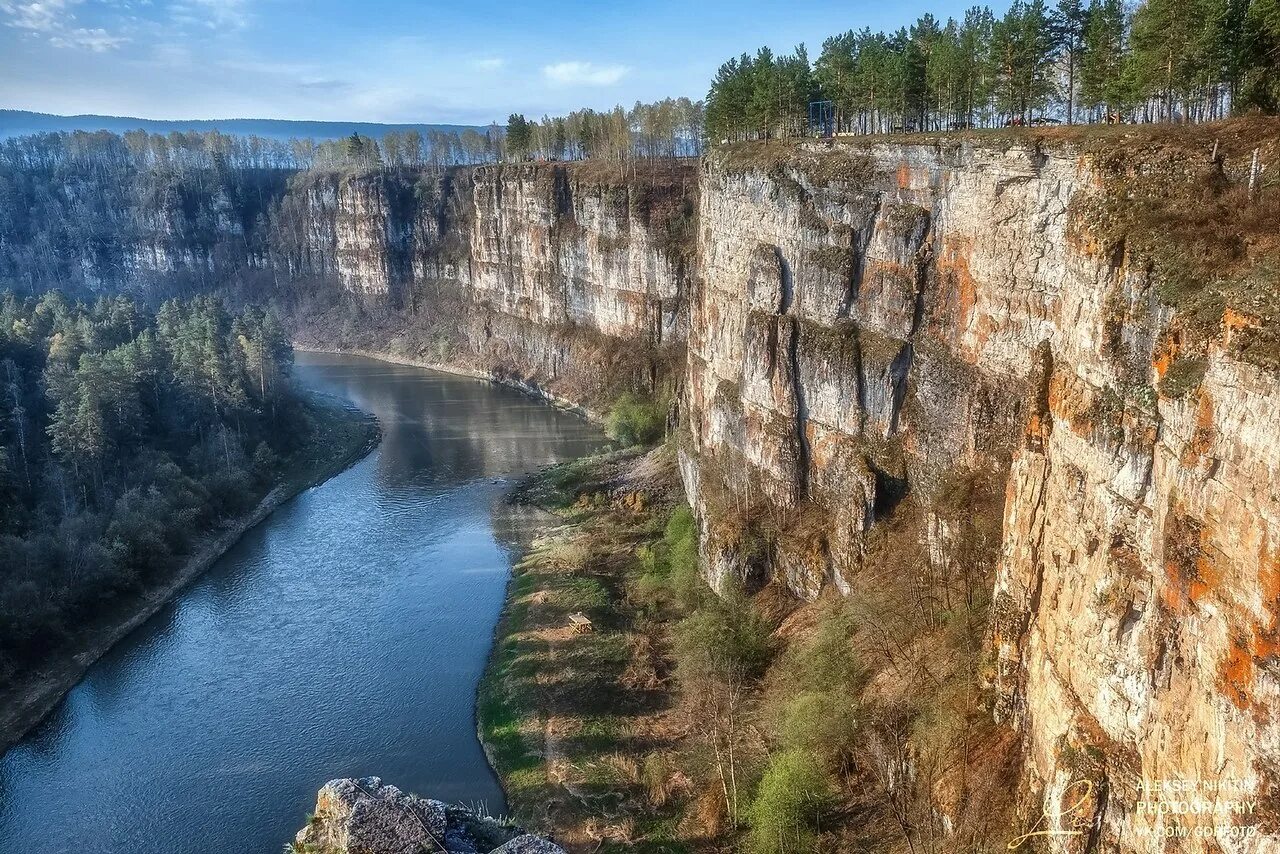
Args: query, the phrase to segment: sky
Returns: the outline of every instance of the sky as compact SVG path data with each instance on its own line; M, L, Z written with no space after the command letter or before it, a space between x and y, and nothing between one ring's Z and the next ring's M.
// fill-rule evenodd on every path
M715 69L728 57L766 44L780 52L804 41L815 58L824 37L851 28L896 29L928 10L940 17L962 14L963 3L952 0L925 2L767 2L743 0L505 2L414 0L0 0L0 108L67 114L88 113L162 119L257 118L352 121L487 124L518 111L535 118L587 107L601 109L671 96L703 97Z

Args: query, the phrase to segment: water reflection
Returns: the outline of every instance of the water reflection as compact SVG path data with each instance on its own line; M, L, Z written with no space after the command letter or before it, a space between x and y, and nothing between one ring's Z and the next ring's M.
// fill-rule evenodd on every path
M513 543L528 529L528 514L506 510L501 501L507 476L599 447L600 435L585 423L504 388L353 357L299 354L298 376L379 416L385 434L380 449L344 474L302 495L244 538L206 576L106 656L41 727L0 759L0 852L276 852L300 825L319 785L331 777L375 773L421 793L501 808L501 794L474 737L474 691L500 605Z

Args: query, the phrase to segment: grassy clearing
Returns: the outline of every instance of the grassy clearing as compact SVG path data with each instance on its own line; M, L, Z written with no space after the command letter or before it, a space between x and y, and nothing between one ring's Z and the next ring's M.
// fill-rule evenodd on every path
M663 690L663 654L641 625L629 592L636 576L635 552L660 537L675 496L672 459L658 464L658 477L627 480L641 450L607 453L554 468L517 488L515 500L536 504L557 514L560 525L546 529L515 568L493 655L480 691L479 718L482 737L506 787L511 811L520 822L552 832L564 844L608 851L619 844L636 851L635 843L672 834L663 830L665 818L646 808L643 755L670 740L664 730L667 697ZM594 630L579 634L570 627L568 615L581 612L590 618ZM655 850L682 850L665 844Z

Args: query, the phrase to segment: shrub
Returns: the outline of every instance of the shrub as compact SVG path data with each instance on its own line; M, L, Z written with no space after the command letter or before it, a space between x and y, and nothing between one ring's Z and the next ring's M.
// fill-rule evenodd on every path
M833 767L853 749L857 726L853 695L834 691L804 691L785 701L779 724L779 739L784 748L805 750L827 767Z
M832 603L820 617L815 632L807 639L790 647L777 668L779 678L772 683L770 703L778 740L784 748L804 749L827 768L838 767L853 751L857 728L857 705L864 674L851 642L855 627L853 619L840 603Z
M662 400L644 401L629 392L619 397L609 412L606 422L606 431L611 438L627 446L652 444L661 439L665 430L666 405Z
M856 627L850 614L837 603L823 615L813 636L789 654L788 666L801 690L854 692L861 680L862 670L850 641Z
M263 440L257 446L251 459L251 468L255 481L260 487L268 485L273 479L279 469L281 461L277 453Z
M681 504L673 512L665 528L663 542L667 551L668 585L677 600L684 608L691 609L696 606L706 591L699 569L698 532L692 512L688 506Z
M1160 392L1170 399L1181 399L1198 387L1203 379L1208 367L1208 361L1203 358L1178 358L1172 362L1162 379L1160 383Z
M829 806L832 796L830 784L818 764L807 751L794 749L774 756L765 773L749 812L752 825L747 846L753 854L807 854L815 849L815 829L822 814Z
M735 673L750 678L759 676L767 666L772 655L773 645L769 627L747 598L739 592L731 590L725 596L712 599L677 625L675 643L679 670L686 683L708 678L715 679L730 673Z
M685 611L694 610L707 591L699 570L698 533L693 514L687 505L681 504L673 511L666 524L662 540L654 546L641 546L636 553L641 576L636 583L636 592L642 601L651 604L671 599Z

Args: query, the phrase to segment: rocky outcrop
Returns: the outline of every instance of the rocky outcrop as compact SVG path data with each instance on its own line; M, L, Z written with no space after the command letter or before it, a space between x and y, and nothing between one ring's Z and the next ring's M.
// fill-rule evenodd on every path
M475 172L474 210L467 267L458 271L470 320L465 340L452 356L491 374L512 377L582 402L605 403L623 389L653 390L661 373L675 373L684 338L683 297L690 283L696 180L692 168L674 163L624 174L615 166L591 164L535 165L484 167Z
M486 167L476 173L474 228L470 244L469 283L475 299L519 320L547 325L575 325L612 337L650 339L659 345L680 335L684 235L674 229L692 230L692 209L687 206L696 183L692 171L673 167L630 177L618 167L582 165L553 167L530 165Z
M299 173L290 180L288 191L274 203L268 231L273 270L292 279L333 281L346 291L399 306L415 282L457 276L456 259L450 254L465 235L459 236L467 221L459 211L469 204L471 173L469 169L437 170L400 169L350 173L320 171Z
M639 164L551 163L502 164L478 167L305 170L146 165L126 160L105 171L63 164L19 174L18 189L31 194L31 214L0 216L0 280L32 293L58 286L83 296L115 291L142 292L153 298L225 287L248 296L270 293L295 308L299 340L312 345L383 352L415 361L462 367L577 402L605 404L624 391L650 391L679 370L684 336L684 297L692 277L697 178L694 164L673 162ZM0 188L13 188L5 171Z
M704 525L706 562L715 585L731 575L750 584L780 576L800 596L813 599L828 582L847 591L849 576L861 567L864 534L910 489L928 493L958 470L1004 465L1021 417L1027 369L1043 330L1028 328L976 335L971 327L993 321L973 318L975 276L1000 277L992 292L1018 278L1035 261L1002 250L1025 242L1038 226L1026 209L1042 190L1019 183L1035 169L1027 152L996 156L970 150L881 148L806 153L771 163L739 162L740 153L725 152L706 161L702 188L701 290L691 302L684 475ZM967 208L996 202L1028 219L1001 223ZM744 540L773 545L766 551L740 548ZM764 517L771 528L748 536Z
M315 811L304 828L297 835L291 850L310 854L462 854L565 854L560 846L464 808L407 794L375 777L331 780L319 792Z

